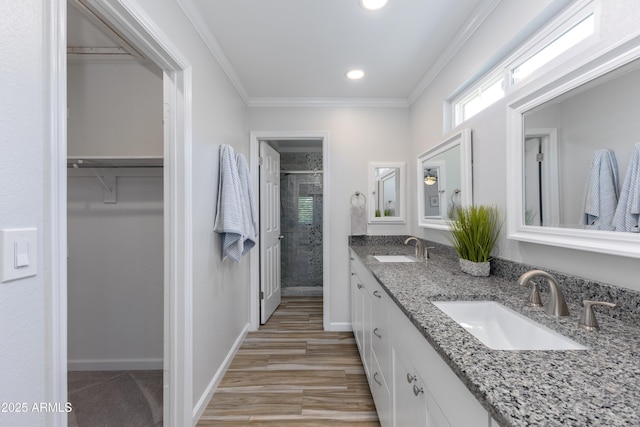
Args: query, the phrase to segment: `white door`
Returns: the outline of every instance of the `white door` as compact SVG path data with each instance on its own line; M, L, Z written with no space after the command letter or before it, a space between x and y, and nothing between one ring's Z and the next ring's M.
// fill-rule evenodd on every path
M261 310L261 324L265 323L273 313L280 303L281 297L281 246L280 242L282 238L280 224L280 154L262 140L260 146L260 158L261 162L260 171L260 288Z

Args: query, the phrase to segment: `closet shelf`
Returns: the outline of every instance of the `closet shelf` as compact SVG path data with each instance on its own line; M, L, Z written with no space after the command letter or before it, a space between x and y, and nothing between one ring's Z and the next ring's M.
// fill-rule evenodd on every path
M69 157L67 160L67 167L76 169L87 168L163 168L163 157Z

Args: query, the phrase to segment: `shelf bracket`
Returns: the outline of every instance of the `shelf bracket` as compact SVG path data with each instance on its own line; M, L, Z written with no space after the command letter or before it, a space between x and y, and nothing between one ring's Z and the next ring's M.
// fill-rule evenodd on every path
M90 168L91 171L95 176L103 187L103 202L112 204L117 202L117 191L116 176L100 176L94 168Z

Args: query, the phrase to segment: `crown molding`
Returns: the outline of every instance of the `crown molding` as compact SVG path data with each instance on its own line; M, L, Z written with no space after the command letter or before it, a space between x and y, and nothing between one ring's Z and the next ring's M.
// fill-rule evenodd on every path
M248 107L262 108L271 107L288 108L292 107L299 108L355 108L359 107L370 108L409 108L410 106L407 100L403 98L296 98L290 98L285 97L281 98L249 98Z
M221 67L244 102L248 105L250 98L244 86L235 71L219 43L209 29L192 0L177 0L177 2L184 12L210 51Z
M475 9L458 31L447 47L437 59L409 96L407 101L411 106L440 73L493 11L499 5L502 0L483 0Z
M307 107L326 108L337 107L398 108L409 108L434 80L460 49L499 4L502 0L483 0L475 9L456 34L454 38L407 98L265 98L251 98L234 69L216 38L211 32L192 0L176 0L184 12L247 106L256 108L277 107L285 108L290 107Z

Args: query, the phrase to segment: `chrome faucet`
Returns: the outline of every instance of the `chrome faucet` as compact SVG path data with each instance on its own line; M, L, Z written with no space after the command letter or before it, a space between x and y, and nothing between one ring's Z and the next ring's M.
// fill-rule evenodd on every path
M551 274L541 270L531 270L519 276L518 285L526 286L530 280L536 277L542 277L546 279L549 284L550 290L550 298L545 311L549 315L557 317L565 316L569 316L569 311L565 299L558 282ZM542 306L537 282L533 282L533 289L529 297L529 304L532 306Z
M599 305L607 307L612 308L616 307L616 304L608 302L598 301L583 300L583 310L581 315L581 319L579 323L582 328L593 331L599 329L599 327L593 308L594 305Z
M426 260L430 258L429 254L428 249L433 249L433 247L425 247L422 242L422 241L415 237L408 237L404 242L404 244L409 244L413 239L415 242L415 257L419 259L423 259Z

